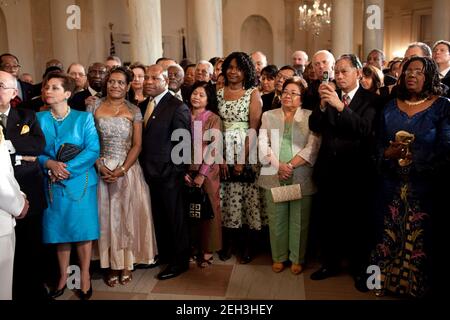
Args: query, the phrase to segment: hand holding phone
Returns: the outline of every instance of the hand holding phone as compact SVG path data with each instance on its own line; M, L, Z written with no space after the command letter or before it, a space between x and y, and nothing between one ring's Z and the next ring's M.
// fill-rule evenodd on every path
M327 84L329 83L329 75L328 71L324 71L323 74L322 79L322 83Z

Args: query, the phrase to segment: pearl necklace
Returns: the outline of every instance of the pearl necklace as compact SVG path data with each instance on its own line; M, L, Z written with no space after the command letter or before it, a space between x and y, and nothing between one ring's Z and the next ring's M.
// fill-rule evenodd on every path
M70 113L71 112L71 108L69 106L66 113L63 117L56 117L54 114L52 110L50 112L52 117L55 121L60 122L66 119Z
M428 100L428 98L424 98L424 99L417 101L413 102L408 100L404 100L405 103L409 106L416 106L423 103Z

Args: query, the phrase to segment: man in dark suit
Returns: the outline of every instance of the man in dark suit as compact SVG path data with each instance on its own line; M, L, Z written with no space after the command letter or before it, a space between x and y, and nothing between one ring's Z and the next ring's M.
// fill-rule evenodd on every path
M175 164L171 154L177 143L171 141L172 132L181 128L190 137L191 116L189 108L181 101L173 96L168 90L168 80L167 73L160 65L152 65L147 70L144 83L144 94L150 97L138 105L144 117L144 124L141 155L140 159L144 172L146 180L150 188L153 215L160 262L169 264L156 278L162 280L172 278L186 271L189 267L188 215L184 207L183 197L184 177L186 168L184 164Z
M281 94L283 85L285 81L292 78L297 75L296 69L291 66L287 65L282 67L281 67L276 76L275 81L275 90L272 92L261 97L263 102L262 111L263 113L270 110L276 109L281 107Z
M344 55L338 59L335 69L335 78L339 91L329 84L322 84L319 88L319 94L321 98L321 104L319 108L315 108L309 119L310 129L322 136L322 142L315 168L314 177L318 186L318 199L320 219L322 267L311 275L312 280L321 280L337 274L340 268L340 259L346 256L349 260L351 273L354 277L356 288L361 291L367 291L366 281L367 277L366 272L371 247L370 208L370 201L373 173L373 169L371 153L373 144L373 123L376 112L374 105L375 96L358 85L362 67L357 57L353 55Z
M439 74L441 81L441 83L450 88L450 41L440 40L435 43L433 47L432 54L433 59L438 66L439 70ZM450 97L450 91L447 87L447 97Z
M46 206L44 190L44 177L36 157L43 152L45 145L45 139L33 111L21 108L13 108L8 104L0 103L0 116L6 143L10 153L15 177L19 184L22 191L26 194L30 204L28 215L25 219L17 221L16 230L16 245L14 269L13 294L13 299L45 299L47 295L43 279L42 260L42 242L41 235L42 213ZM7 84L15 81L14 77L0 70L0 84L9 88L5 90L16 90L14 86Z
M35 96L33 92L33 85L22 81L19 78L20 70L21 66L17 57L9 53L5 53L0 56L0 70L9 73L14 76L17 83L17 88L18 92L14 99L10 103L13 108L18 107L26 107L31 100Z
M86 106L95 104L96 100L102 98L102 91L107 74L107 70L106 66L102 63L97 62L89 66L87 76L89 85L87 89L82 90L69 99L69 103L70 107L76 110L82 111L86 111Z
M320 86L322 82L324 73L327 72L328 74L328 81L334 85L334 74L335 58L329 51L325 50L320 50L314 54L311 62L313 66L317 79L313 81L310 85L302 98L302 107L309 110L313 110L319 107L321 99L318 91Z

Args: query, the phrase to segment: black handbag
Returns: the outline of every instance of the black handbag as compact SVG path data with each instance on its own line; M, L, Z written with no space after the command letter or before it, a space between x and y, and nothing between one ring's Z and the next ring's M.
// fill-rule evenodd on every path
M252 165L245 164L243 170L240 175L238 175L234 174L234 165L228 165L229 176L231 176L227 179L222 179L223 181L228 182L233 182L250 183L254 183L256 179L256 173L253 169Z
M188 210L190 218L195 219L203 220L214 219L214 213L208 196L206 192L202 188L194 187L188 187L187 192L188 206Z
M82 150L80 147L74 144L69 143L65 143L60 146L60 147L57 153L56 158L57 161L66 163L76 157Z

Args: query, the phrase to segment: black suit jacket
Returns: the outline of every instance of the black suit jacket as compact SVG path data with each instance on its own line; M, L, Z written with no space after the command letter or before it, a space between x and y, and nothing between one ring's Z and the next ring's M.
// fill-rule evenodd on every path
M44 187L44 178L42 170L40 169L38 161L32 162L21 161L21 165L16 166L16 155L29 156L38 156L43 153L45 146L45 138L37 120L35 112L26 109L20 108L15 109L11 108L8 116L7 127L5 131L5 138L11 141L16 150L16 154L10 155L14 169L15 177L19 184L22 191L26 194L30 204L29 214L33 214L40 213L46 206Z
M90 91L88 89L84 89L84 90L79 92L74 95L69 99L68 103L70 107L76 110L82 111L86 111L86 106L85 101L88 97L92 96Z
M314 175L318 183L326 183L329 179L337 174L348 174L348 177L362 178L362 174L367 173L370 168L373 153L374 143L374 122L376 114L376 109L375 105L377 101L376 95L360 87L355 94L348 107L340 113L333 107L328 105L324 113L318 107L314 109L309 119L309 124L311 131L322 135L322 142L315 168ZM337 91L340 98L341 98L341 92Z
M142 150L140 158L142 167L147 178L161 180L171 176L175 172L180 174L185 171L186 167L183 163L177 165L172 162L171 156L172 150L179 142L172 142L171 137L173 132L178 129L183 129L190 133L191 123L191 116L190 111L186 104L177 99L168 91L159 102L155 108L147 124L143 129ZM138 105L144 117L150 97Z

